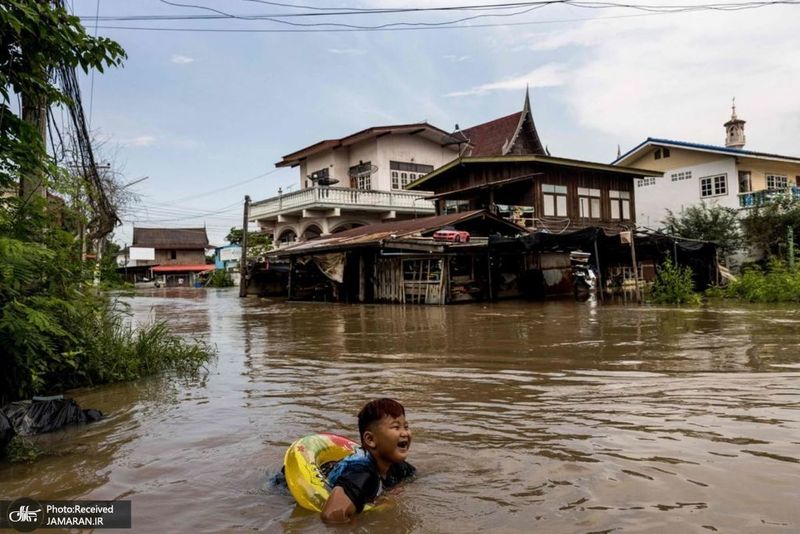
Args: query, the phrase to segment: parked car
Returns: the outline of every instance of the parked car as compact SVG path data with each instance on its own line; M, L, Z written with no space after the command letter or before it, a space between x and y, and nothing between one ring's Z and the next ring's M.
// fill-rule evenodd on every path
M435 232L433 235L434 240L441 241L445 241L457 243L468 243L470 240L470 233L466 231L462 231L451 229L442 229Z

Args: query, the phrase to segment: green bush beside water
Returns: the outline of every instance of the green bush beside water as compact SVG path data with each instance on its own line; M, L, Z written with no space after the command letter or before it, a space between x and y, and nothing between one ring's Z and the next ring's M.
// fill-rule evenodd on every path
M219 288L224 287L232 287L234 284L233 280L230 275L227 271L219 270L215 270L210 276L210 278L207 284L208 287L215 287Z
M126 323L124 310L105 296L96 294L81 277L79 262L69 261L65 249L4 236L0 234L0 371L0 404L38 394L61 393L64 389L128 380L164 371L191 372L200 368L212 354L212 348L201 342L190 343L171 333L163 322L135 328Z
M773 259L764 270L756 267L747 269L736 281L731 283L721 291L722 297L739 299L751 302L773 303L782 302L800 302L800 272L796 269L791 269L782 261Z
M688 267L675 266L668 257L658 269L656 274L656 278L650 292L650 298L654 303L661 304L684 304L694 305L699 304L701 300L700 295L693 290L692 270Z

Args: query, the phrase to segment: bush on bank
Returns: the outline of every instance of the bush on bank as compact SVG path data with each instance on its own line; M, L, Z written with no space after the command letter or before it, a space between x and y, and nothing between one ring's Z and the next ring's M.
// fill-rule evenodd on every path
M204 343L190 343L171 333L165 324L158 323L135 328L125 323L123 310L105 296L97 295L80 277L79 259L68 261L70 255L54 246L10 237L0 232L0 366L0 404L38 394L59 393L65 389L128 380L164 371L190 372L199 368L212 355L212 349Z
M667 258L658 269L654 283L650 291L650 297L651 301L657 304L686 304L695 305L700 303L701 299L699 295L695 292L693 287L692 272L688 265L683 267L674 265L669 257Z
M751 267L744 271L739 279L729 284L722 292L722 296L728 298L735 298L751 302L771 303L786 302L800 302L800 271L788 267L786 263L777 259L772 259L766 268Z

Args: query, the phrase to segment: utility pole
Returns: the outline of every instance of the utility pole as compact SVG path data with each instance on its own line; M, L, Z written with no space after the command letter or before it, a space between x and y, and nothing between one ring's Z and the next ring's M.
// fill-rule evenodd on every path
M240 279L239 294L240 298L247 296L247 281L248 277L247 256L248 219L251 198L246 194L244 203L243 218L242 232L240 270Z
M635 243L635 226L633 226L630 231L631 245L631 254L633 274L635 283L635 288L637 299L637 301L641 301L641 297L639 285L638 274L638 267L636 258Z
M47 101L45 97L41 95L34 95L23 93L21 96L22 113L21 113L23 121L31 126L36 132L41 139L42 145L42 149L45 150L46 142L47 116L48 110ZM25 202L31 199L36 195L46 197L46 190L44 186L44 176L42 170L38 168L32 168L23 172L20 178L19 193L20 198Z

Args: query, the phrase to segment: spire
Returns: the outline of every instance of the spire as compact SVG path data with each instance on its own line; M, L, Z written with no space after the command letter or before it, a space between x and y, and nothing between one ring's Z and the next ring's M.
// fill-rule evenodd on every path
M526 89L523 108L514 134L510 140L503 145L502 155L514 154L515 155L527 154L540 155L548 155L538 135L532 114L530 100L530 93L529 86L526 85Z
M621 149L620 144L618 144L617 149L617 158L618 160L621 156Z
M736 110L735 97L732 98L732 112L730 120L724 124L726 131L726 139L725 146L729 148L735 148L740 149L744 147L746 141L744 131L744 126L746 121L739 119L736 114Z

